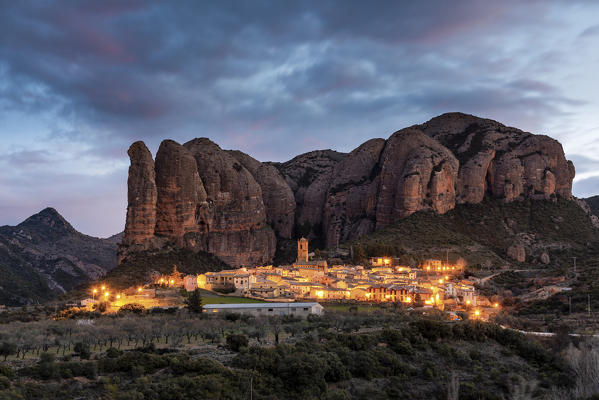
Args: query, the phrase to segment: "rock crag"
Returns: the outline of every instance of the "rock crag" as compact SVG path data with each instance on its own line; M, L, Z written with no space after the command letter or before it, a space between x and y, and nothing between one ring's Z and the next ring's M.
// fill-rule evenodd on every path
M565 158L561 144L547 136L531 134L490 120L459 113L448 113L434 118L427 122L397 131L387 139L371 139L348 154L327 150L320 150L302 154L285 163L263 163L239 151L225 151L206 138L195 139L183 145L170 141L162 142L154 163L143 143L137 142L130 148L129 199L127 222L121 253L124 258L129 248L177 246L210 252L233 266L265 263L272 260L277 239L289 239L299 234L321 239L328 247L387 226L418 211L428 211L442 214L463 203L479 203L486 197L498 198L508 202L529 198L536 199L570 198L575 166ZM511 251L516 258L522 258L520 252Z

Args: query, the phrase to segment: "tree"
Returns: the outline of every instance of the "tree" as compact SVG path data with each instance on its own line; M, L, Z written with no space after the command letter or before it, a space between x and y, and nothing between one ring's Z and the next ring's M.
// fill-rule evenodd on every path
M0 346L0 356L4 356L4 361L6 361L7 357L16 353L17 349L17 348L16 344L8 342L3 342Z
M202 313L203 311L203 306L202 302L203 302L200 290L199 288L196 288L189 297L185 300L185 304L186 304L189 311L193 313Z

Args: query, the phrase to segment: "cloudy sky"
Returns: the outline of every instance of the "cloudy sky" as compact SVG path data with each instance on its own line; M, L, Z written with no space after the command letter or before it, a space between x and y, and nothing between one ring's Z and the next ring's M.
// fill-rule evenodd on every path
M143 139L155 154L161 139L170 138L182 142L195 137L209 137L225 148L240 149L261 160L284 161L302 152L320 148L349 151L370 137L387 137L394 131L451 110L487 117L531 132L547 134L560 140L578 170L573 192L582 197L599 193L599 3L592 1L458 1L259 1L157 2L105 1L3 1L0 14L0 225L16 223L47 206L55 207L81 232L104 237L123 230L126 207L127 148L133 141Z

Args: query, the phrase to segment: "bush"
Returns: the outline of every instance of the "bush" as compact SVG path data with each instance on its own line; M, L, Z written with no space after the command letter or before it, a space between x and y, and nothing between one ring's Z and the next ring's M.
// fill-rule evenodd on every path
M4 365L0 365L0 376L4 376L9 377L9 378L14 376L14 371L10 366Z
M247 347L249 343L248 338L246 335L240 334L231 334L226 337L226 343L227 347L233 351L238 352L243 348Z
M91 352L89 344L81 342L79 342L75 344L74 348L74 352L82 359L89 359L91 356Z
M5 376L0 376L0 389L5 390L5 389L9 389L11 385L10 380Z
M107 348L106 355L109 358L117 358L123 354L123 352L113 347L112 347L108 349Z
M119 313L130 313L141 314L145 311L145 307L143 305L135 303L124 304L119 310Z

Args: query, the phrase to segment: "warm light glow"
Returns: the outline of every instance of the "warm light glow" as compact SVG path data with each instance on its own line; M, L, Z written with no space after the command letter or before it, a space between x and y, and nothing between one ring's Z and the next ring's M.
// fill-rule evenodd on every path
M162 277L160 280L160 283L163 283L164 281L164 280Z
M472 303L470 302L472 301L468 300L467 299L466 304L470 305Z
M446 274L445 279L448 280L449 278L448 274L447 276Z
M367 293L365 294L366 298L370 298L371 296L371 294L369 293Z
M425 304L430 305L433 303L433 300L431 299L428 300L427 301L426 299Z
M435 297L436 301L440 300L438 299L440 298L438 292Z
M104 295L106 297L110 296L109 295L109 292L105 292Z
M102 285L101 288L101 290L105 290L106 289L105 285Z
M316 291L316 296L320 298L323 298L324 296L324 292L320 290L318 291Z
M174 280L171 279L170 282L171 285L174 284Z
M426 269L429 270L430 270L430 266L427 266Z
M412 298L411 297L407 297L406 300L406 302L410 303L411 301L412 303Z
M142 287L138 287L137 291L140 292L142 292Z
M443 283L443 279L439 279L439 283L442 284Z
M122 298L121 297L121 295L119 294L115 297L118 299Z
M494 303L493 307L498 308L499 306L499 304L498 303Z
M385 295L385 298L388 299L392 296L391 295L387 295L389 294Z
M477 316L479 316L480 315L480 311L479 310L475 310L475 313L473 313Z
M93 293L97 293L97 289L94 288L93 291Z

